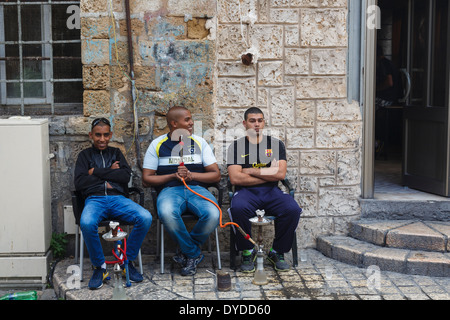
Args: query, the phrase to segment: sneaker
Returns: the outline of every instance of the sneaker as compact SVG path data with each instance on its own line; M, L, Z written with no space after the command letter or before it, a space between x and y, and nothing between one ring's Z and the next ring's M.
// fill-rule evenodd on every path
M94 270L94 272L90 280L88 285L89 289L93 290L101 288L103 286L103 282L109 275L106 269L99 267L95 267Z
M143 281L143 277L139 271L135 268L133 262L130 261L128 264L129 278L131 282L141 282ZM123 275L126 276L126 272L125 267L123 264L121 267L123 271Z
M290 267L286 262L284 259L284 254L279 253L275 251L271 250L268 255L267 260L272 263L276 271L286 271L290 269Z
M182 252L178 250L176 254L172 259L183 268L185 267L187 262L187 258Z
M205 255L201 254L198 257L194 258L187 258L185 268L184 266L181 270L181 275L186 276L191 275L195 275L197 270L196 269L198 264L203 260L204 256Z
M242 253L241 267L241 271L244 272L250 273L255 271L255 262L257 253L256 250L253 250L250 254L246 254Z

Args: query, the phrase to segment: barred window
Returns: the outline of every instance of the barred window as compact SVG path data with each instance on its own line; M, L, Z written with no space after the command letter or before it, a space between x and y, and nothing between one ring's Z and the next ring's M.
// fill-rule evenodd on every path
M67 9L75 4L78 8L80 1L48 0L20 1L0 0L0 115L25 115L48 114L57 115L82 113L82 95L83 91L82 76L80 28L70 28L67 22L73 13Z

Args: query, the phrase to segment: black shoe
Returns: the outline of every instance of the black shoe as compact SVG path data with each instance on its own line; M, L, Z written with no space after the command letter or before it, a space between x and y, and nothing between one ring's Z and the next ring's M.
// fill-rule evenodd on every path
M197 270L196 269L198 264L203 260L204 256L205 255L201 254L198 257L194 258L187 258L185 268L184 266L181 270L181 275L186 276L191 275L195 275Z
M286 262L284 259L284 254L281 254L274 251L270 251L267 258L269 262L271 262L276 270L279 271L286 271L290 269L290 267Z
M241 267L241 271L243 272L250 273L255 271L255 262L257 254L256 250L253 250L251 254L247 255L242 254Z
M172 259L183 268L185 267L187 262L187 258L182 252L178 250L176 254Z
M88 285L89 289L93 290L101 288L103 286L103 282L109 275L106 269L104 269L100 267L95 267L94 270L94 272L90 280Z

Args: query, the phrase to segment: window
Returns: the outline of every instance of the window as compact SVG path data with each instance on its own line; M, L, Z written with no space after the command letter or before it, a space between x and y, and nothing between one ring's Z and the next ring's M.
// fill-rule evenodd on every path
M32 1L20 1L0 0L0 114L24 115L49 114L65 114L82 113L82 95L83 91L82 80L80 29L68 29L67 20L73 13L67 10L70 5L79 5L79 1L54 1L50 0Z

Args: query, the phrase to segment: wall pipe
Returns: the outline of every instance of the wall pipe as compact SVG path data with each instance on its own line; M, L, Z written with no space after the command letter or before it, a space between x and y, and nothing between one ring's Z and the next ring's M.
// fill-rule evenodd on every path
M139 134L138 118L136 106L136 91L135 82L134 67L133 52L132 35L131 26L130 9L129 0L125 0L126 21L127 29L128 49L129 61L130 65L131 85L132 103L134 119L134 137L136 146L136 150L137 164L140 170L143 171L142 168L140 147Z

